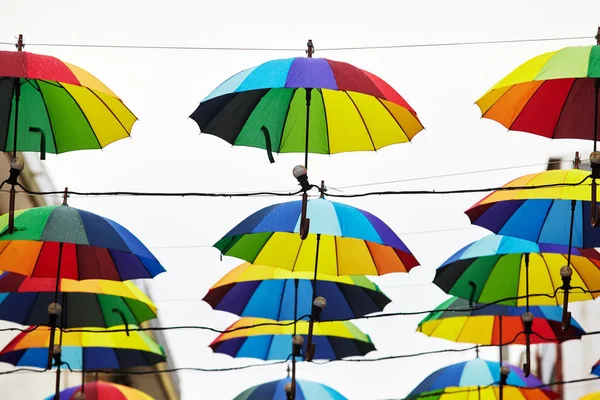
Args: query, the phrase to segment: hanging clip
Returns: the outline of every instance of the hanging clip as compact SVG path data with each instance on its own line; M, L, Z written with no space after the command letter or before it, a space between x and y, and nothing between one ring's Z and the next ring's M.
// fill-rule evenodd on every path
M311 189L312 185L308 182L307 171L305 167L301 165L297 165L293 170L293 175L298 181L300 185L303 192L302 194L301 217L299 229L300 236L303 241L307 238L309 232L310 220L307 216L307 208L308 198L307 191Z
M307 43L307 50L305 50L305 54L306 53L308 58L312 58L312 56L314 53L315 52L312 40L310 38Z

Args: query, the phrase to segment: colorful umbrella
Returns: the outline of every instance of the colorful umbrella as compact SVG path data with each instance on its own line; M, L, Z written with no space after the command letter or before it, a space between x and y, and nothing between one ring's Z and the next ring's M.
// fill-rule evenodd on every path
M8 214L0 216L0 264L3 270L41 278L62 278L79 280L88 279L101 279L118 281L153 277L165 271L163 267L147 248L128 230L111 220L86 211L64 205L39 207L15 211L15 232L10 235L7 231Z
M474 388L498 385L501 380L500 371L501 364L499 362L476 358L469 361L456 363L442 368L434 372L427 377L409 394L408 399L423 393L437 391L441 392L450 387L457 388ZM501 365L508 367L510 371L507 377L505 389L511 386L524 389L529 388L538 388L536 389L528 389L531 393L532 397L527 396L526 399L538 399L542 394L551 395L555 394L544 386L539 379L533 376L525 377L522 370L515 366L505 363ZM445 397L442 395L442 399L457 399L461 397ZM508 399L519 398L515 397L507 396Z
M578 46L565 48L537 56L525 62L495 85L476 102L485 118L496 120L508 129L527 132L550 138L568 138L597 140L598 96L598 78L600 78L600 46Z
M471 306L467 300L454 297L440 304L435 311L427 315L419 324L417 331L432 337L436 337L458 342L497 346L504 344L526 344L525 335L520 334L526 330L521 316L527 311L525 307L516 307L497 305L489 305L475 304ZM561 342L573 339L580 339L585 332L577 322L573 321L568 331L564 333L561 326L562 307L540 306L528 309L534 316L531 339L531 345L556 341Z
M224 254L242 259L252 263L290 270L315 272L315 258L318 253L318 271L330 275L381 275L393 272L407 272L419 263L406 246L388 226L375 216L365 211L343 204L321 198L308 201L307 216L311 221L308 237L303 241L298 234L301 216L302 201L295 201L277 204L261 209L245 219L230 231L214 245Z
M156 307L148 297L131 282L120 282L101 280L92 280L78 281L62 279L59 286L59 303L62 307L64 313L64 328L95 327L103 327L107 328L125 323L135 325L148 320L156 318ZM31 278L18 274L5 272L0 274L0 320L7 320L23 325L42 325L48 323L48 306L53 300L56 283L56 279L48 278ZM63 321L61 317L57 322L58 327Z
M482 387L480 386L456 387L447 387L443 389L430 392L419 393L405 398L402 400L483 400L493 400L502 398L499 385ZM516 400L550 400L557 399L558 395L553 392L546 391L538 389L529 389L518 387L508 386L504 386L502 390L505 399Z
M590 172L576 170L552 170L523 176L505 184L504 188L531 186L568 184L573 186L560 186L531 189L502 190L493 192L481 200L465 212L473 224L481 226L501 235L512 236L541 243L550 243L569 246L570 223L573 216L573 229L572 246L581 248L600 247L600 230L590 227L589 221L591 198L589 181L585 181ZM572 200L576 201L573 215Z
M226 354L238 358L246 357L267 360L286 360L290 358L292 350L292 336L294 332L305 337L305 343L310 324L305 321L299 321L295 326L288 321L284 321L277 325L271 320L247 317L239 319L213 341L210 346L214 352ZM319 322L314 324L314 336L313 341L316 345L316 352L313 358L328 360L341 359L347 357L365 355L372 351L376 350L368 335L364 334L353 324L347 321L341 322ZM249 327L249 329L239 329L244 327ZM270 325L263 324L274 323Z
M294 320L311 313L313 298L311 282L313 274L306 272L296 272L247 263L243 263L224 276L220 281L213 285L203 300L210 304L215 309L230 312L243 317L256 317L277 320ZM327 304L320 315L320 321L343 319L351 319L382 310L391 300L379 290L378 286L363 276L337 276L318 274L316 295L326 298Z
M165 361L166 357L163 348L145 333L141 331L131 330L125 333L123 325L113 329L122 331L113 332L100 328L89 328L84 331L64 331L61 338L55 337L54 345L60 344L62 349L61 359L64 364L60 367L75 370L122 369L140 366L149 366ZM0 351L0 362L6 362L18 367L29 367L46 368L48 348L50 341L50 329L46 327L31 327L19 334ZM137 329L134 325L128 329Z
M155 400L152 397L137 389L114 383L99 381L95 381L93 382L85 383L82 390L81 385L70 387L60 392L58 399L53 395L49 396L44 400L76 400L77 393L83 393L85 396L85 400Z
M291 384L292 380L288 378L268 382L249 388L235 397L233 400L287 400L288 398L285 389L286 385ZM313 381L301 380L296 380L296 387L295 400L347 400L344 396L331 387Z
M290 58L269 61L258 66L241 71L224 82L204 99L190 117L198 124L202 132L214 135L234 145L249 146L268 150L269 160L273 163L272 153L304 152L306 168L308 153L329 154L354 151L373 151L389 145L410 141L423 127L415 112L394 89L377 76L346 63L319 58Z
M76 66L61 61L54 57L19 51L15 52L0 51L0 151L7 152L25 151L42 152L42 159L45 153L60 153L85 149L100 149L115 141L128 137L136 118L117 96L109 88L88 72Z
M562 285L560 271L561 267L567 264L566 248L562 246L538 244L521 239L504 236L489 235L466 246L448 259L438 268L433 282L448 294L479 303L491 303L498 302L505 305L518 306L526 306L528 301L534 305L560 305L563 300L563 293L559 290L554 297L549 297ZM571 284L576 287L581 287L593 293L577 291L571 292L571 300L576 301L590 300L600 296L600 253L593 249L581 249L573 248L571 262L572 271ZM528 294L545 295L524 297Z

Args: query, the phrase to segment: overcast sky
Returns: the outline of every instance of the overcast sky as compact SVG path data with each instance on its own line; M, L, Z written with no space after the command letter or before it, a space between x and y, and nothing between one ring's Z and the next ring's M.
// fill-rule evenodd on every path
M502 77L530 57L565 46L593 44L600 13L600 1L508 0L500 2L464 1L306 1L292 4L279 1L221 2L107 0L94 3L70 0L56 2L3 0L0 42L13 42L19 33L24 34L27 51L50 54L89 70L116 92L139 118L129 139L118 142L101 151L87 151L48 157L46 163L57 187L83 191L123 190L137 191L242 191L295 189L292 167L303 160L300 154L275 155L276 163L271 165L262 150L233 147L211 135L200 135L197 125L187 117L213 88L238 71L275 58L305 56L302 51L233 51L90 49L75 47L42 47L33 43L304 48L308 38L314 41L316 56L352 63L385 79L414 107L426 128L412 143L388 147L376 153L356 153L311 157L309 176L314 183L324 178L326 185L348 193L370 190L417 189L443 189L498 186L521 175L542 170L549 155L571 156L577 149L587 158L591 145L574 141L550 141L524 133L508 132L496 122L481 119L474 101ZM130 198L70 198L70 204L112 218L130 229L153 250L169 272L154 279L151 286L163 325L206 325L224 329L237 317L213 310L201 300L209 287L239 262L232 259L219 260L219 252L210 246L249 213L282 199ZM375 279L393 301L385 311L389 312L431 309L447 297L430 283L438 265L462 246L484 235L486 231L471 226L463 211L480 198L480 194L443 196L391 196L362 198L346 202L371 212L390 224L423 264L409 274L388 275ZM299 365L298 377L326 382L353 400L402 397L434 369L475 355L467 353L371 363L333 363L323 366ZM209 373L181 372L183 399L230 399L248 387L285 376L284 365L233 372ZM376 357L455 347L453 343L430 338L414 332L420 316L356 322L370 336L379 350L368 357ZM176 366L216 368L255 363L252 359L239 360L213 353L207 346L217 334L188 330L167 333ZM540 38L590 36L589 40L350 51L321 51L321 48ZM567 378L587 377L590 365L583 365L580 370L567 371ZM349 186L389 181L398 182L353 188ZM591 346L592 358L600 358L600 348ZM495 349L485 354L496 358Z

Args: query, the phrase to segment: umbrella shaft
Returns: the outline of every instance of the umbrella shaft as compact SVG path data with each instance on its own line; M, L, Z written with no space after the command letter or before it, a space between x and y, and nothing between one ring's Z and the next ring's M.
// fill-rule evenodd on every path
M305 156L304 167L308 169L308 163L309 141L309 132L310 110L311 96L312 88L307 88L305 89L306 93L306 122L305 135L306 133L305 140Z
M13 158L17 157L16 156L17 150L17 144L19 113L19 108L21 89L21 85L20 78L16 77L14 81L14 85L15 85L14 89L15 105L15 116L13 138Z

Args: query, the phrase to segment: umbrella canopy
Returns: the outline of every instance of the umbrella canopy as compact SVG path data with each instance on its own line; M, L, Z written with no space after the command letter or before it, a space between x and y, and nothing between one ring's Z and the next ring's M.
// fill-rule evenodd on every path
M57 326L61 326L64 318L64 328L97 327L110 327L126 323L136 325L148 320L156 318L156 307L150 299L131 282L122 282L102 280L91 280L79 281L64 279L59 284L59 294L58 301L64 311L64 316L57 319ZM30 278L16 273L0 273L0 319L14 322L23 325L42 325L48 323L48 304L53 302L56 280L51 278Z
M213 285L203 300L210 304L215 309L230 312L243 317L256 317L277 320L295 320L305 315L310 315L313 299L311 280L314 274L307 272L292 272L282 269L243 263L224 276L220 281ZM316 285L316 296L323 296L328 303L318 318L322 321L340 319L350 319L380 311L391 301L376 285L364 276L338 276L318 274Z
M265 325L253 327L255 325L271 323L276 321L258 318L241 318L233 324L213 341L210 346L214 352L226 354L239 358L245 357L266 360L288 360L292 351L292 336L294 332L294 326L289 321L285 321L278 325ZM360 331L354 324L346 321L314 323L314 335L312 340L316 347L314 359L333 360L353 356L362 356L376 350L369 336ZM301 321L296 324L296 334L304 336L306 344L309 322ZM243 327L252 327L248 329L239 329Z
M95 381L93 382L85 383L83 387L83 392L81 385L71 387L64 390L59 393L58 400L76 400L76 394L82 392L85 396L85 400L155 400L152 397L137 389L130 387L114 383L99 381ZM48 397L44 400L57 400L54 394Z
M308 237L303 241L298 234L301 216L301 200L277 204L261 209L248 217L230 231L214 245L224 254L239 258L252 263L295 271L305 271L314 272L317 247L317 235L320 235L318 266L319 272L331 275L381 275L394 272L406 272L418 265L418 261L395 233L382 221L368 212L343 204L320 198L307 201L307 216L311 221Z
M292 382L291 378L288 378L267 382L247 389L243 392L236 396L233 400L288 400L285 390L285 385ZM295 400L347 400L344 396L329 386L312 381L302 380L296 380L296 389Z
M0 215L0 264L3 270L40 278L57 278L59 258L60 260L60 278L80 280L87 279L101 279L118 281L153 277L165 271L163 267L147 248L129 231L114 221L89 212L65 205L47 206L15 211L15 231L11 234L7 233L8 221L8 214Z
M579 400L600 400L600 392L592 392L594 393L590 393L580 398Z
M441 391L449 387L465 388L466 387L483 387L493 385L497 385L500 381L500 363L496 361L491 361L478 358L469 361L456 363L442 368L434 372L427 377L409 394L409 398L425 392ZM525 377L523 371L518 367L505 363L501 364L510 368L510 372L507 378L506 384L512 386L522 388L542 387L543 383L539 379L532 375ZM533 389L528 390L536 390L540 392L553 393L549 390ZM512 399L509 395L507 398ZM537 397L530 397L533 399Z
M415 112L393 88L375 75L346 63L320 58L291 58L270 61L238 73L221 84L203 100L190 117L198 124L202 132L212 134L234 145L248 146L266 149L271 153L305 152L327 154L355 151L373 151L392 144L408 142L423 128ZM262 125L268 129L268 133L261 130Z
M537 56L525 62L486 92L476 103L481 110L483 117L497 121L508 129L527 132L554 139L563 138L570 138L594 140L594 120L598 114L595 85L595 80L600 77L600 46L579 46L565 48Z
M600 376L600 360L598 360L594 365L592 368L591 374L595 375Z
M405 398L402 400L459 400L500 399L500 387L496 385L484 387L477 386L459 387L447 387L443 389L430 392L419 393ZM559 398L556 393L539 389L532 389L510 386L503 386L503 395L505 399L516 400L551 400Z
M75 370L118 369L130 368L138 366L150 366L167 360L163 348L144 332L140 331L123 331L113 332L98 328L88 328L85 332L67 331L62 333L62 360L65 364L60 367ZM30 327L10 341L0 352L0 362L5 362L18 367L31 367L46 368L50 338L50 329L46 327ZM60 336L56 334L54 344L59 344ZM113 329L124 330L125 326L118 326ZM137 329L134 325L128 329Z
M529 296L530 305L561 305L563 300L563 291L558 291L555 297L551 297L562 284L560 273L560 268L567 264L567 249L562 246L544 245L505 236L490 235L468 245L449 258L438 268L433 282L448 294L479 303L499 302L504 305L521 306L526 305L527 283L526 277L527 269L529 274L529 294L546 295L548 296ZM600 253L593 249L574 249L571 264L573 274L571 280L571 286L585 288L590 291L600 290ZM575 289L570 295L571 301L591 300L600 295L600 293L586 293ZM528 268L525 267L527 256L529 259Z
M504 188L547 185L571 184L577 186L560 186L531 189L502 190L493 192L481 200L465 212L472 223L483 227L501 235L512 236L536 242L557 244L568 246L572 211L572 200L576 200L573 231L573 246L582 248L600 247L600 230L593 228L589 222L591 199L590 181L585 181L590 172L576 170L552 170L523 176L505 184Z
M471 306L468 300L453 297L440 304L435 311L427 315L419 324L417 331L432 337L436 337L458 342L497 346L503 344L526 344L524 332L525 327L522 320L522 315L526 311L526 307L515 307L499 305L491 305L475 304ZM532 306L529 310L534 316L531 339L531 344L537 344L551 342L561 342L574 339L580 339L585 332L579 324L573 320L567 332L563 331L561 326L562 308L557 306ZM478 307L482 308L473 310Z
M120 139L128 137L136 118L118 97L109 88L88 72L77 66L61 61L54 57L26 52L0 51L0 151L6 152L15 150L15 125L17 125L16 151L29 151L45 153L62 153L70 151L86 149L100 149Z

